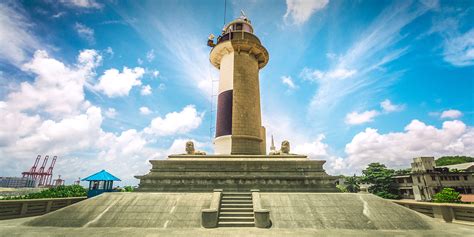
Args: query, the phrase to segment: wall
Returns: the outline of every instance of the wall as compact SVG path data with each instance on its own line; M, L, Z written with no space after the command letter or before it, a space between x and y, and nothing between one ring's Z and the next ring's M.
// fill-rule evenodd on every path
M431 217L435 218L442 219L447 222L467 223L474 226L474 205L468 204L460 204L440 203L420 202L405 200L394 200L393 202L411 209Z
M75 197L73 198L63 198L41 199L32 199L10 200L0 200L0 220L18 218L41 215L57 210L72 204L86 199L86 197Z

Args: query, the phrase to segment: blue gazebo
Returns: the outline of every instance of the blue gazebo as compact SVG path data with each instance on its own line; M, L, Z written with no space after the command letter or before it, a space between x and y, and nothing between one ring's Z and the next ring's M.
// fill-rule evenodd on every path
M80 181L89 181L89 183L88 198L96 196L105 192L113 192L113 181L121 181L120 179L111 174L104 170L101 171L83 179Z

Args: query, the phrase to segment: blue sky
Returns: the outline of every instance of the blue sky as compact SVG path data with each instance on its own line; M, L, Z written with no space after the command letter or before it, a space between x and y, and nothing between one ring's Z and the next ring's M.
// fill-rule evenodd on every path
M28 169L37 154L59 155L56 171L70 181L105 168L131 184L136 183L132 175L143 174L150 168L148 159L164 159L168 154L184 152L184 141L194 139L198 148L212 153L212 132L215 115L211 105L218 80L218 71L209 63L206 39L210 33L219 34L224 22L224 1L100 1L88 0L46 1L4 1L0 5L0 154L1 176L15 176ZM393 168L408 167L412 158L417 156L474 155L474 5L472 1L335 1L328 0L235 1L227 0L227 22L239 16L242 8L251 20L257 35L270 53L270 62L260 73L261 98L263 122L269 136L273 134L277 143L285 139L290 141L294 152L309 154L310 158L327 160L325 167L331 174L355 174L371 162L382 162Z

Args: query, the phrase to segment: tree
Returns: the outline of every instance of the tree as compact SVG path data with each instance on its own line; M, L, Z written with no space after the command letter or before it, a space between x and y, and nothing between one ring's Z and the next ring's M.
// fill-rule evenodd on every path
M356 193L360 191L360 187L358 183L358 179L355 175L351 177L346 177L345 182L346 188L348 192Z
M338 184L340 185L336 185L336 189L337 188L342 192L348 192L347 188L345 187L347 186L342 185Z
M395 182L392 177L395 172L391 169L387 169L385 165L378 163L370 163L366 169L362 171L363 175L361 178L361 182L368 183L372 185L368 188L368 191L374 194L383 198L397 199L400 198L398 191L395 187Z
M436 166L441 166L458 164L470 162L474 162L474 157L462 156L445 156L437 159L435 161Z
M441 203L457 203L461 202L461 197L459 192L457 192L452 188L442 188L444 189L440 192L434 195L434 202Z

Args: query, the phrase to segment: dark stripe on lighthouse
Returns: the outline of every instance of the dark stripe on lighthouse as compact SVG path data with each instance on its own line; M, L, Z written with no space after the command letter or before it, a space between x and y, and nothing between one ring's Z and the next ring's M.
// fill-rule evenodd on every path
M231 135L232 131L232 118L233 90L228 90L223 92L218 95L217 111L216 126L216 137L218 137L226 135Z

